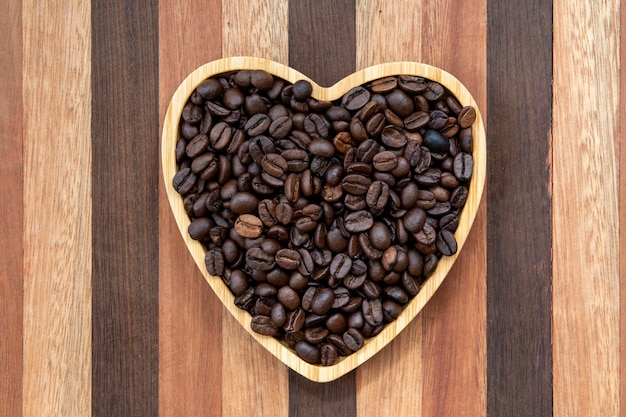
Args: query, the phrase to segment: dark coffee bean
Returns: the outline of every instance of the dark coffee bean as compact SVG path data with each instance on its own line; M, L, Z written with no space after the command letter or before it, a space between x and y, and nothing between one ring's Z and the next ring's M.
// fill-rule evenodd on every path
M277 297L278 301L288 310L293 310L297 309L300 305L300 298L297 292L287 285L282 287L278 290Z
M248 288L248 279L246 275L243 271L237 269L232 271L230 278L229 289L236 295L240 295L244 293Z
M415 132L429 124L430 120L430 116L427 112L421 111L417 111L404 118L403 122L406 129L411 132Z
M424 276L429 277L434 272L439 261L439 258L433 253L430 254L425 256L424 271Z
M301 172L305 170L309 165L309 158L308 154L305 150L301 149L292 149L281 152L281 156L287 161L287 170L290 172Z
M257 333L264 335L271 336L278 336L278 329L273 323L270 317L262 315L257 315L252 318L250 325L251 329Z
M299 308L287 314L287 320L283 328L287 333L292 333L300 331L304 325L305 317L305 312L301 309L303 308Z
M289 270L293 270L297 269L300 264L301 258L300 254L296 250L284 248L285 249L281 249L276 253L275 258L276 263L282 268Z
M388 297L401 304L405 304L409 301L409 297L406 291L402 288L398 286L389 286L384 289L385 293Z
M418 198L415 204L416 206L425 210L431 210L435 205L437 200L435 195L433 192L426 190L419 190L417 194Z
M445 256L450 256L457 252L457 243L455 238L453 232L447 229L443 229L438 233L436 241L436 245L438 250Z
M356 151L356 156L355 154L357 160L364 163L368 163L372 161L375 155L379 152L380 146L377 142L372 139L367 139L361 143L358 147Z
M330 272L335 278L341 279L347 276L351 269L352 265L352 260L347 254L343 253L339 253L335 255L330 264Z
M275 139L282 139L287 137L292 128L292 120L286 115L277 118L271 122L268 128L269 134Z
M310 276L313 274L315 266L309 250L307 249L299 249L298 251L301 257L301 261L298 270L302 275L306 276Z
M223 88L221 84L218 80L214 79L208 79L201 82L196 88L196 90L201 97L206 100L213 100L219 97L223 93Z
M333 344L329 343L324 343L320 348L320 356L319 361L322 365L327 366L333 365L337 362L339 354L338 350Z
M356 211L364 209L368 206L363 195L358 196L351 194L347 194L344 199L344 204L349 210Z
M341 182L341 186L345 191L354 195L359 195L366 194L371 183L371 180L367 177L362 175L354 174L350 174L345 176Z
M333 139L333 144L336 150L341 153L346 153L348 149L349 149L357 145L357 143L352 137L349 132L342 131L338 133Z
M316 113L311 113L306 116L303 122L304 131L310 135L315 138L327 138L329 133L329 127L327 123L323 117ZM333 149L334 152L334 146Z
M359 210L361 211L351 212L345 216L344 224L347 231L351 233L356 233L363 232L370 229L374 222L373 218L371 213L365 210Z
M386 183L379 181L374 181L368 188L365 199L367 206L369 206L373 215L377 215L381 214L387 204L389 197L389 187Z
M262 248L254 247L246 251L246 264L252 269L260 271L268 271L272 269L275 264L275 260L273 255L268 254L261 249Z
M261 161L261 166L264 171L271 176L276 178L280 178L284 176L287 170L288 166L287 162L281 155L274 153L269 153L271 154L264 155Z
M350 355L353 351L348 347L343 339L342 335L332 334L330 335L329 335L327 339L337 350L341 355L345 356Z
M311 308L312 312L319 315L323 315L327 313L332 307L335 297L334 291L329 288L320 288L315 294L312 300L311 304Z
M373 165L376 170L383 172L391 171L397 167L398 163L398 159L396 155L390 151L383 151L374 156L373 161Z
M391 300L385 300L382 304L383 315L385 323L391 322L397 319L401 312L402 308L399 304Z
M430 129L425 132L423 138L424 142L424 146L428 147L430 151L436 153L440 154L444 154L449 151L450 143L449 139L444 136L437 130Z
M450 213L452 214L447 214L442 217L439 221L439 225L440 229L447 229L454 233L456 230L458 226L459 222L458 218L456 214Z
M319 362L320 357L320 353L319 348L310 343L306 341L301 341L295 344L295 350L299 357L307 362L315 364Z
M435 101L440 99L443 95L445 91L444 87L440 84L433 81L427 83L426 89L423 94L426 99L430 101Z
M445 215L449 213L452 209L451 203L448 201L442 201L444 202L437 201L433 207L431 209L427 210L428 215L432 216L433 217L440 217Z
M313 324L307 324L305 321L305 327L308 327L304 331L305 339L310 343L316 345L324 341L329 334L329 330L321 326L316 326Z
M191 238L195 240L202 240L206 238L209 234L209 232L213 225L210 220L206 217L202 217L193 220L188 227L188 232Z
M310 82L305 80L298 80L293 84L292 93L295 98L300 101L304 101L309 98L312 92L312 86Z
M359 234L358 240L363 253L369 260L378 259L382 256L382 252L378 249L373 246L370 238L368 233L366 232Z
M357 111L367 103L370 99L371 95L369 91L364 88L360 86L350 89L342 98L341 105L350 111Z
M457 179L462 182L467 182L471 177L473 169L473 160L472 155L464 152L460 152L460 153L456 155L454 159L453 166L454 174Z
M402 118L409 116L414 110L414 103L410 96L400 89L394 90L385 97L389 109Z
M221 249L210 249L205 256L205 263L207 270L211 275L215 276L219 276L223 274L225 269L224 260L224 256Z
M468 128L473 124L476 118L476 110L471 106L464 106L458 115L458 121L459 127L463 129Z
M283 304L279 303L275 303L272 307L270 315L271 320L273 325L279 328L283 327L287 320L287 313Z
M409 295L414 296L419 292L420 286L419 282L411 275L407 272L403 272L401 280L402 286L406 291Z
M378 326L383 323L384 317L382 304L380 299L373 299L369 300L364 300L362 304L362 308L363 316L366 322L373 326Z
M428 125L431 129L440 130L447 124L448 120L448 115L444 112L440 110L434 110L429 113L430 119Z
M388 227L384 223L380 222L375 222L369 232L369 239L373 247L380 250L384 250L388 248L391 242L391 235Z
M388 147L396 149L401 148L407 144L407 139L405 134L398 127L392 126L388 126L383 129L381 136L381 140Z
M380 297L380 293L381 291L379 286L377 283L370 280L366 280L363 284L360 291L366 298L367 299L371 300L376 299Z
M343 334L343 340L345 344L351 351L355 352L362 348L364 344L364 338L362 334L355 328L351 328Z
M415 233L421 230L425 224L426 218L426 212L422 209L418 207L414 207L407 212L403 220L403 224L406 230L411 233Z
M257 209L259 204L257 197L250 193L246 192L238 192L233 195L230 199L230 208L234 213L239 214L243 214L250 213Z
M469 195L469 191L467 187L463 186L459 186L453 190L450 196L450 202L453 208L457 209L462 208L465 204Z
M433 186L439 184L441 177L441 170L434 168L430 168L416 176L415 178L418 184L427 187Z
M309 150L312 154L329 158L333 157L336 151L335 146L329 141L325 139L317 138L313 139L309 145Z

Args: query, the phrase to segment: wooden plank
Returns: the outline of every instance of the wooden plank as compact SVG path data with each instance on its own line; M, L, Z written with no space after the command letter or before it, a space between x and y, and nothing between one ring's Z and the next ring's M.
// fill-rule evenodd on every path
M212 415L222 415L221 401L222 339L219 330L222 320L222 307L189 255L173 218L163 185L163 181L159 181L159 416L205 416L210 409ZM204 63L221 57L221 0L180 2L171 0L160 0L159 5L159 117L161 128L167 106L179 83L193 70Z
M91 35L89 2L69 1L59 4L25 1L23 5L22 23L23 49L23 100L24 190L24 305L23 328L23 416L55 415L89 416L91 411L91 231L92 209L89 199L92 191L90 126L91 116Z
M617 153L619 178L619 261L620 290L619 294L620 304L620 338L619 342L620 350L620 385L619 389L620 395L620 410L626 410L626 365L626 322L626 220L626 145L619 143L626 132L626 96L624 93L626 90L626 71L620 70L619 83L620 98L619 105L620 114L619 121L619 129L618 134L614 137L615 149ZM620 39L620 63L626 51L626 9L620 2L620 29L619 33Z
M615 144L615 136L619 128L619 34L620 2L616 0L603 3L601 7L593 1L580 2L556 0L554 4L554 46L553 145L554 169L553 196L553 300L554 416L617 416L620 410L619 340L620 336L619 315L620 302L618 177ZM574 112L585 117L570 117Z
M322 86L330 86L355 70L356 42L355 13L355 0L322 0L316 1L292 0L289 4L289 62L292 67L307 75Z
M357 416L393 415L398 417L421 416L423 405L423 314L418 314L413 321L397 338L378 354L360 367L357 371ZM402 0L391 7L383 0L359 0L356 5L356 29L357 37L356 60L358 69L381 63L406 60L421 62L422 48L420 30L423 10L422 5L408 0ZM405 10L413 10L413 19L405 19L403 16Z
M23 196L22 149L23 145L22 134L23 111L22 98L22 25L15 22L22 22L22 1L12 0L5 4L4 12L0 16L0 54L3 58L0 62L0 93L0 138L0 176L3 180L0 184L0 194L4 196L0 205L0 228L3 232L3 238L0 242L0 307L0 334L4 336L0 347L0 417L22 416L22 384L23 264Z
M424 377L423 386L423 416L459 415L486 416L486 266L486 198L483 203L462 253L438 292L424 309L423 318L424 333L423 338ZM484 115L486 110L487 73L486 38L486 0L458 2L451 1L429 2L424 11L422 25L422 59L448 71L460 79L472 93Z
M289 1L289 65L312 78L320 85L330 85L349 74L355 70L356 32L356 12L354 0L326 0L317 2L299 1ZM351 372L339 379L323 384L310 382L291 370L289 376L289 416L332 416L341 415L347 417L356 415L356 395L355 372Z
M222 405L223 415L253 416L262 415L284 416L288 414L287 392L288 380L287 368L275 359L245 332L235 321L230 313L224 312L222 316L222 356L224 364L222 375ZM239 56L243 55L267 58L287 64L288 44L288 4L287 0L274 1L266 0L255 2L222 0L222 56ZM242 396L250 400L242 402Z
M158 412L158 244L159 184L158 123L158 11L156 2L131 3L122 1L99 2L92 2L93 54L92 60L94 109L92 126L93 156L93 398L92 412L94 416L133 415L155 416Z
M552 390L551 309L551 250L552 246L551 195L551 137L550 132L552 88L552 3L526 0L514 3L491 1L487 2L487 60L488 146L489 162L487 196L487 289L487 342L487 415L492 416L510 415L521 416L548 416L552 414Z

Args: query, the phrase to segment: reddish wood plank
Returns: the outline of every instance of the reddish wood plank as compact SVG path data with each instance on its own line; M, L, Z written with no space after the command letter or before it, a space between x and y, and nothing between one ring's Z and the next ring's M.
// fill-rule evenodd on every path
M556 0L554 4L553 157L553 306L554 416L615 416L620 414L619 342L620 336L619 310L620 304L618 173L614 137L619 128L619 0L604 2ZM571 117L573 112L585 115L585 120Z
M188 253L170 210L162 181L160 181L159 196L159 416L205 416L210 409L210 415L222 415L222 403L221 378L222 372L222 341L220 329L222 318L222 307ZM180 2L171 0L160 0L159 5L159 116L161 127L169 100L181 81L197 67L207 62L221 57L221 0Z
M0 417L22 416L22 330L23 292L22 288L23 268L23 216L22 131L23 112L22 97L22 25L22 10L21 1L11 0L5 4L4 12L0 16L0 54L3 58L0 62L0 71L3 75L0 79L0 136L0 177L4 178L0 183L0 194L4 196L0 205L0 228L3 232L3 237L0 241L0 308L0 333L4 339L0 347Z
M224 312L222 323L222 354L224 365L222 376L222 409L224 415L248 416L253 417L260 415L287 416L288 411L288 376L287 367L274 358L255 341L240 327L229 313ZM245 55L266 58L283 63L287 63L288 45L288 0L264 0L252 2L244 0L222 0L222 52L224 56L236 56Z
M22 17L23 32L23 83L24 215L23 220L24 248L23 383L23 401L22 412L24 416L53 415L85 417L91 414L91 231L92 209L90 199L92 189L90 124L92 112L91 91L91 35L89 2L68 1L61 4L42 2L24 2Z
M552 3L526 0L513 3L487 1L487 93L488 113L487 136L488 140L487 213L487 318L487 412L489 416L548 416L552 415L551 284L552 269L551 174L551 138L550 134L552 87Z
M158 412L158 294L159 239L158 220L159 210L158 187L159 182L158 125L158 13L157 2L93 1L92 21L93 32L92 81L94 107L92 127L93 159L93 346L93 395L92 412L94 416L156 416Z
M429 416L486 416L486 400L486 199L484 199L462 253L438 292L424 309L424 349L423 416ZM429 3L424 12L422 24L422 59L451 73L461 80L470 91L484 115L486 111L487 72L486 5L486 0L458 2L450 0Z

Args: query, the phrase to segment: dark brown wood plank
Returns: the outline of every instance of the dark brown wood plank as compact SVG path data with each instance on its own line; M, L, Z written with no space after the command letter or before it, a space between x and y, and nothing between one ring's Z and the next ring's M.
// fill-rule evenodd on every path
M355 0L332 0L314 1L292 0L289 4L289 65L310 77L320 85L329 86L354 71L356 63L356 13ZM356 384L354 371L337 380L324 384L314 383L290 370L289 377L289 416L314 416L318 417L331 416L356 416Z
M92 347L93 371L92 408L94 416L156 416L158 412L158 175L158 7L156 1L136 3L116 0L104 2L92 1L93 156L93 343Z
M551 275L552 220L551 215L551 156L552 54L552 1L523 0L518 2L487 1L487 69L488 136L487 236L487 408L488 416L552 416Z
M0 206L0 228L4 237L0 240L0 334L3 338L0 347L0 416L22 416L22 332L23 291L22 287L23 269L23 180L22 167L23 161L22 118L23 114L22 93L22 50L21 1L9 0L0 16L0 62L0 138L0 177L0 193L3 197Z
M321 86L330 86L355 70L356 60L356 11L355 0L321 0L317 1L301 0L290 0L289 5L289 64L312 79Z

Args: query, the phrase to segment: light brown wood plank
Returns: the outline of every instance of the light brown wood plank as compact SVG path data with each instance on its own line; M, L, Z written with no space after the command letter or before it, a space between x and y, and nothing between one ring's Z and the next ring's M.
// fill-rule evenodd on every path
M23 186L22 163L22 119L23 115L22 96L22 46L21 1L13 0L6 2L4 12L0 14L0 60L0 110L0 176L4 180L0 182L0 193L4 196L0 205L0 229L4 235L0 242L0 309L0 332L4 340L0 346L0 417L20 416L22 412L22 320L23 300L22 280L23 266Z
M440 289L423 311L424 345L423 351L424 367L423 416L451 415L486 416L486 197L484 199L465 247ZM422 23L422 59L451 73L464 83L473 95L484 115L486 111L486 74L487 70L486 41L486 0L473 0L463 2L447 1L429 2L425 8Z
M397 339L357 370L357 416L393 415L398 417L422 415L423 399L423 314L419 314ZM358 69L385 62L400 61L421 61L421 37L419 33L421 24L422 6L408 0L396 2L392 8L383 0L358 0L356 4L357 12L356 24L357 36L356 60ZM405 10L412 10L414 19L404 19ZM399 382L391 384L391 380Z
M626 91L626 71L621 70L619 80L620 102L619 100L620 119L618 134L614 137L615 148L618 160L619 180L619 260L620 281L619 286L620 290L619 294L620 300L620 363L620 385L619 389L620 399L620 410L626 410L626 367L626 322L626 214L626 145L620 142L626 132L626 96L623 91ZM626 9L620 2L620 62L626 52Z
M618 177L614 135L618 132L619 109L619 0L609 1L600 5L590 0L585 1L555 0L554 5L554 27L553 160L553 304L554 416L619 416L619 250Z
M230 314L224 311L222 325L222 353L224 365L222 376L222 405L223 415L254 416L263 415L284 416L288 415L288 374L287 367L281 363L249 336L236 322ZM284 64L288 64L288 0L248 2L243 0L222 0L222 53L224 57L246 55L271 59Z
M25 1L23 5L23 31L24 53L23 62L24 132L24 346L24 393L23 416L60 415L78 417L91 415L91 186L91 124L91 48L90 3L79 1L60 3Z
M222 307L188 253L174 220L161 181L160 185L159 270L159 415L163 417L172 416L205 416L210 409L210 415L221 415L222 339L219 331L222 320ZM161 125L168 104L179 83L195 68L207 62L221 57L221 0L181 2L170 0L162 0L159 4L159 112Z

